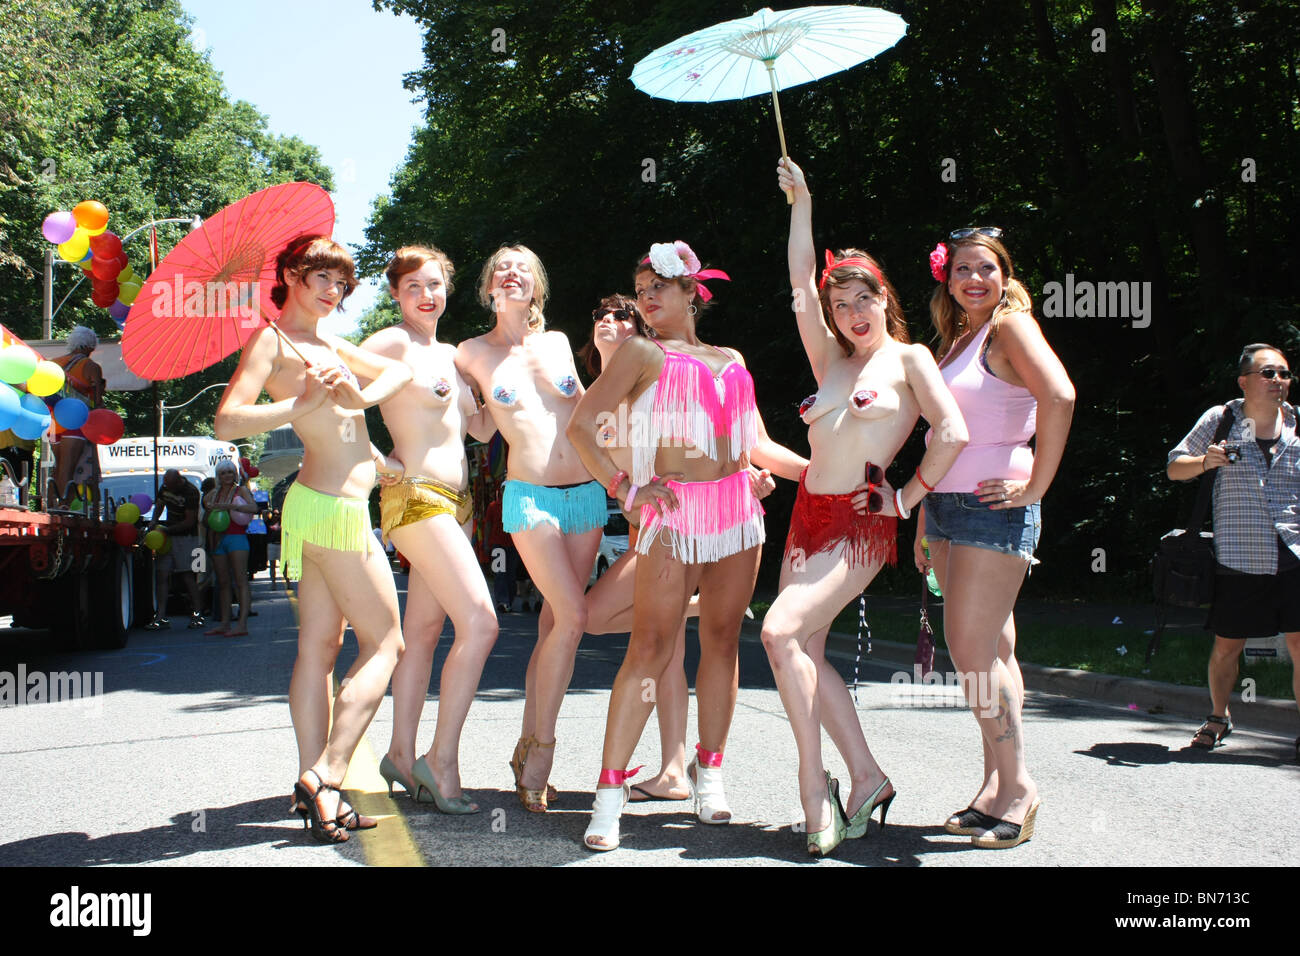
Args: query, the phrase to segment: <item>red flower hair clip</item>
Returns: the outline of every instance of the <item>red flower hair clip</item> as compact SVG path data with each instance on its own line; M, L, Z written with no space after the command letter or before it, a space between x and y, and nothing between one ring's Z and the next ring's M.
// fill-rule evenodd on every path
M940 241L929 255L929 261L931 273L936 282L945 283L948 277L947 272L948 257L949 251L946 245Z

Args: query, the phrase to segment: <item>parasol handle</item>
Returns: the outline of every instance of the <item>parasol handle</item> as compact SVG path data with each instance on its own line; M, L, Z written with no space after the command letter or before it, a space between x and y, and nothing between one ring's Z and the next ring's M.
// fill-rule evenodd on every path
M258 313L267 323L284 344L288 346L290 350L300 358L309 369L313 365L278 326L276 322L262 310L259 302L258 307Z
M774 70L774 61L765 59L764 63L768 72L772 90L772 96L782 154L782 159L788 162L789 158L784 135L782 118L780 109L778 93ZM786 189L787 205L793 205L794 201L792 189Z

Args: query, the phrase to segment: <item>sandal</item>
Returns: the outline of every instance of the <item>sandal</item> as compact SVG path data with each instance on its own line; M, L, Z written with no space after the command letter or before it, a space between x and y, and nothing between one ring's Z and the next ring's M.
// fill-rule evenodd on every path
M627 802L629 787L625 784L620 787L604 787L596 790L591 819L583 838L583 844L587 849L598 852L604 852L616 849L620 846L620 819L622 811Z
M533 795L541 792L526 790L522 785L522 776L529 750L534 746L554 747L555 741L548 745L542 745L532 736L519 738L511 759L510 764L514 777L515 788L520 797L521 803L532 812L545 812L550 802L557 798L558 792L554 786L548 782L542 800L529 800L534 805L540 805L543 810L531 810L528 803L524 801L524 794Z
M339 812L335 819L338 824L348 830L362 830L376 828L379 820L360 814L340 797ZM292 798L291 811L297 813L304 818L305 825L308 818L308 811L307 806L299 801L295 794Z
M337 787L326 783L315 770L309 768L294 785L294 793L298 802L305 805L308 815L304 821L310 829L314 838L319 842L333 844L345 842L350 838L346 828L340 825L336 819L324 817L320 803L321 794L326 791L338 791ZM304 781L309 772L316 778L317 785L313 790Z
M949 834L966 836L973 835L978 831L991 829L998 823L998 819L977 810L972 805L951 815L944 825L944 830Z
M826 771L827 795L830 808L830 823L821 830L807 832L807 851L811 856L826 857L848 837L848 825L840 802L838 782L832 779L830 773Z
M1207 717L1205 721L1193 736L1190 746L1199 749L1211 750L1222 744L1223 740L1231 733L1233 726L1230 718L1217 716L1212 714ZM1217 735L1211 728L1211 724L1217 724L1223 728Z
M683 802L691 799L692 793L688 785L686 794L679 796L668 794L659 794L651 792L643 785L630 785L628 802Z

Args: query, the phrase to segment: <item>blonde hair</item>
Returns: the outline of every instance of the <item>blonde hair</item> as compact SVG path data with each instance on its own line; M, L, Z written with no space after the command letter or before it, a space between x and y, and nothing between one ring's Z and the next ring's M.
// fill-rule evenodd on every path
M545 327L544 307L549 294L549 286L546 272L540 260L532 250L521 244L502 245L486 262L481 273L478 288L478 299L483 306L496 313L490 290L492 278L497 264L503 255L508 252L516 252L521 254L528 260L530 271L534 282L533 293L529 308L528 327L534 331L543 331Z
M1023 284L1015 277L1014 268L1006 248L999 239L977 233L961 239L948 241L947 280L938 284L932 294L929 306L933 326L940 343L936 356L940 361L949 352L959 335L958 328L966 314L949 292L948 283L951 279L952 264L959 249L969 246L980 246L989 250L997 258L1004 280L1004 296L995 307L991 319L990 341L996 335L1001 315L1005 312L1032 312L1032 297Z

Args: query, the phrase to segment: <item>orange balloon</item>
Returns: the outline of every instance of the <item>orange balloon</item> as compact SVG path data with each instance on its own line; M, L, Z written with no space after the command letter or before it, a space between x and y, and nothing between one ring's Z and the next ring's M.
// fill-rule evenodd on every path
M102 203L92 200L80 202L73 210L73 215L77 223L89 231L93 230L101 231L105 228L109 218L109 213L107 209Z

